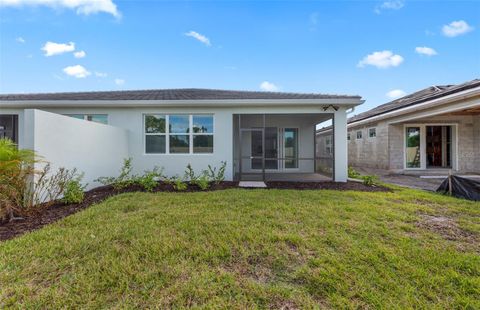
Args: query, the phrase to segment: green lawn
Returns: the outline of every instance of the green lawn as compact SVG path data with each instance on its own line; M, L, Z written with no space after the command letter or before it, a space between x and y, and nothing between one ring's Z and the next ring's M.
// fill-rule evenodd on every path
M237 189L213 192L189 193L136 193L122 194L38 231L0 244L0 307L61 308L81 307L86 308L131 308L142 307L171 308L191 307L206 308L409 308L480 308L480 204L423 192L403 189L390 193L343 192L338 191L244 190ZM427 222L426 214L448 220L449 226Z

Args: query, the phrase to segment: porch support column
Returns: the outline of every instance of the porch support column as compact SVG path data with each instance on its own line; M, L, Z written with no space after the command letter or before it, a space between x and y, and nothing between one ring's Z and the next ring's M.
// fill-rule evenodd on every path
M346 182L348 175L348 161L347 138L347 116L345 108L340 108L334 112L333 127L334 151L334 182Z

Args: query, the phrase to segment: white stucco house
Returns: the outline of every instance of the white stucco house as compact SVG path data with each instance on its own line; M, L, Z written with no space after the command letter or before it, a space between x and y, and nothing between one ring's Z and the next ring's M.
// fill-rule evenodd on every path
M190 163L195 170L204 170L209 165L219 167L223 161L227 163L226 180L264 180L327 179L316 171L333 171L333 180L339 182L347 181L347 111L363 102L359 96L216 90L202 89L167 89L158 90L58 93L0 95L0 137L8 137L17 142L20 148L32 149L56 167L76 168L85 173L85 181L90 182L100 176L117 175L124 158L132 157L136 173L158 166L163 167L166 175L183 175L186 166ZM331 118L334 130L332 155L327 158L316 156L315 135L316 125ZM331 165L330 169L319 169L318 165Z

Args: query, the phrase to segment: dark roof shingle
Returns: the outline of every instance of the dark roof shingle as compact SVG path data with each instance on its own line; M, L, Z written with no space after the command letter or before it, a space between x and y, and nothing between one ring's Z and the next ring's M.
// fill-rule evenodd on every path
M48 100L142 100L226 100L271 99L339 99L345 98L360 99L360 96L337 95L333 95L313 93L298 93L276 92L245 91L229 90L202 89L187 88L189 89L170 89L148 90L107 91L91 92L76 92L54 93L20 94L0 94L0 101Z

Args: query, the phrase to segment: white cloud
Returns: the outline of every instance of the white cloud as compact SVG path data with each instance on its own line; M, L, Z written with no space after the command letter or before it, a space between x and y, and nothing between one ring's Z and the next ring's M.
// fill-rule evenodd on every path
M395 89L388 92L387 92L386 96L391 99L394 99L402 97L406 95L406 92L400 89Z
M357 67L364 67L367 65L371 65L382 69L399 66L403 61L403 57L388 50L378 51L373 53L366 56L358 63Z
M75 58L84 58L86 56L86 52L82 50L82 51L73 52L75 53L73 54Z
M187 36L192 37L208 46L211 46L210 40L205 36L197 32L193 31L190 31L184 34Z
M126 80L117 78L114 80L115 84L120 86L125 84L125 81Z
M69 66L64 68L63 70L65 74L78 78L84 78L90 75L91 73L84 68L84 67L80 65L77 65L73 66Z
M45 52L45 56L51 56L61 54L68 52L71 52L75 50L75 43L71 42L67 44L63 43L56 43L48 41L45 44L41 49Z
M405 4L405 1L403 0L387 0L380 4L375 7L375 13L380 14L382 10L398 10L402 8Z
M16 40L16 42L21 43L22 43L22 44L26 42L24 38L20 37L17 37Z
M426 55L427 56L432 56L437 55L437 53L433 48L427 47L423 46L425 47L416 47L415 50L418 54Z
M455 37L460 35L465 34L473 30L474 29L472 26L468 25L468 23L463 20L458 20L460 21L454 21L449 24L442 27L442 31L445 36L450 37Z
M118 10L117 7L112 0L0 0L0 6L9 6L13 7L30 6L46 6L57 9L58 8L65 8L75 10L77 14L87 15L102 12L111 14L117 18L121 18L121 14Z
M95 76L98 77L103 78L107 77L107 73L99 72L95 71L97 72L94 72Z
M279 90L279 87L272 83L267 81L263 81L260 85L260 89L263 91L274 92Z

